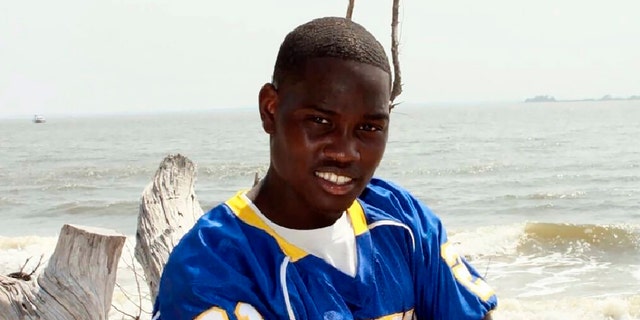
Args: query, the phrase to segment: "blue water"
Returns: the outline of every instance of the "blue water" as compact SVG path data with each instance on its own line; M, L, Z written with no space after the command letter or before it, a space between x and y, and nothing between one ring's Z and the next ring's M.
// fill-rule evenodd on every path
M500 295L503 307L496 319L539 319L535 315L546 314L545 319L604 319L607 311L622 319L632 319L640 314L640 120L640 101L611 101L607 102L526 103L443 106L400 106L392 112L390 137L386 155L376 175L396 181L410 190L439 214L463 253L480 269L487 272L487 277ZM261 129L256 109L228 109L209 112L69 118L49 118L46 124L32 124L29 119L0 120L0 251L13 252L43 239L50 244L65 222L110 228L128 235L135 234L139 198L164 156L171 153L182 153L198 165L196 191L205 210L252 184L255 171L263 175L268 165L268 139ZM613 301L600 307L597 302L612 296ZM20 264L13 257L5 256L5 263Z

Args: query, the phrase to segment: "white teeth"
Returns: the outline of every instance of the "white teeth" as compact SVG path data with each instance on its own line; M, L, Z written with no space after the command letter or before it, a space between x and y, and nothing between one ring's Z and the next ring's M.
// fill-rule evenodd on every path
M352 179L343 176L338 176L337 180L337 184L343 184L349 182L347 181Z
M335 184L342 185L348 183L352 181L352 178L344 176L340 176L334 173L326 172L315 172L315 175L323 179L331 182Z

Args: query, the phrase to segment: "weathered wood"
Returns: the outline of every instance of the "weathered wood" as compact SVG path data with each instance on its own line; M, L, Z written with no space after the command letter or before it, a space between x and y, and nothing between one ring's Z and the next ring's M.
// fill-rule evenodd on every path
M399 0L393 0L392 9L392 21L391 26L392 30L391 35L392 46L391 48L393 68L394 70L394 78L392 87L391 100L392 104L398 96L402 93L402 76L400 67L399 54L399 38L398 33L399 17L398 19L399 11ZM393 103L392 108L397 104Z
M165 264L172 249L203 213L194 191L195 175L196 167L193 162L180 154L168 156L163 160L152 181L145 189L142 195L136 237L135 257L141 265L144 270L152 301L155 301L160 277Z
M0 318L9 320L26 319L66 320L71 319L107 319L116 278L117 266L126 238L112 231L98 228L68 225L63 225L55 250L42 274L38 275L37 280L26 281L0 275Z
M398 104L393 102L402 92L402 76L399 57L399 37L398 33L399 17L399 0L392 0L392 7L391 40L391 49L393 69L393 77L392 90L390 100L391 104L390 108L392 109ZM346 19L352 20L355 0L349 0L346 16Z
M352 18L354 7L355 0L349 0L348 6L346 14L346 19L351 20Z

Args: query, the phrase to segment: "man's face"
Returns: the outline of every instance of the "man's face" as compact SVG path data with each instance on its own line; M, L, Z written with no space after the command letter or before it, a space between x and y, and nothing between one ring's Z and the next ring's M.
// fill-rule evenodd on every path
M271 167L276 179L281 179L281 183L289 189L284 201L295 201L305 206L311 211L323 215L330 220L348 208L369 182L383 155L388 137L389 117L390 75L377 67L362 63L334 58L316 58L308 61L298 81L285 82L266 99L261 91L260 103L264 129L271 135Z

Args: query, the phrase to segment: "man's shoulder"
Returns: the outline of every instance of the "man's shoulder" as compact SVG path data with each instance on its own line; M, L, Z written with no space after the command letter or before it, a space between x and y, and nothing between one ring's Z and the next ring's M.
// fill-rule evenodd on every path
M244 246L250 247L249 239L266 235L263 229L257 228L251 223L253 216L246 214L245 211L250 210L250 204L246 202L239 193L226 201L217 205L202 215L184 237L184 242L190 243L189 247L194 247L203 246L209 249L219 246L227 249L232 242L232 248L237 249Z
M370 191L371 191L387 196L391 193L394 194L410 195L409 191L392 181L385 179L375 177L370 180L364 192Z
M208 211L199 218L193 226L182 238L173 250L173 255L196 252L200 250L207 250L217 246L226 238L225 242L238 237L243 233L240 232L240 226L238 220L233 213L225 203L220 203Z
M420 203L409 191L394 183L388 180L377 178L373 178L359 197L359 200L365 205L380 209L386 212L391 213L398 211L403 211Z
M201 216L189 232L190 233L200 233L204 231L217 234L222 233L236 233L231 231L239 226L239 222L240 222L234 213L229 207L225 201L215 206Z
M388 219L396 220L408 225L412 225L421 221L425 221L432 222L437 224L439 219L431 210L427 205L412 195L409 191L395 183L388 180L377 178L373 178L359 198L365 210L368 220L373 221Z
M182 238L172 251L165 269L180 273L184 276L190 270L199 270L188 277L200 278L205 274L212 279L220 276L214 273L208 274L211 265L215 265L219 268L225 267L248 274L262 267L252 262L273 259L268 256L278 252L276 242L266 233L242 220L227 201L216 206L204 214L196 223ZM255 250L256 245L262 250Z

